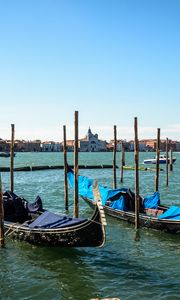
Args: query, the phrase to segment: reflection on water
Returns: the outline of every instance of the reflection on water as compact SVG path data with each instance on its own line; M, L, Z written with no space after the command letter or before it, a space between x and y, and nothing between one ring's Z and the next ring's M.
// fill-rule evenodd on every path
M179 299L180 290L179 286L180 270L180 245L178 236L146 229L140 230L140 242L134 242L134 226L108 217L107 236L107 242L103 248L93 249L95 248L71 249L35 247L22 242L12 241L9 237L6 243L6 248L0 250L1 263L0 268L0 299L59 299L87 300L98 297L118 297L122 299ZM38 193L42 197L45 208L50 208L54 211L64 211L63 190L63 170L49 170L51 171L21 172L15 173L15 192L33 202ZM180 155L177 153L177 162L170 177L168 192L165 187L165 172L161 172L160 185L161 199L168 204L174 203L180 205L178 181L180 169ZM103 169L101 170L80 170L81 174L97 179L101 183L112 187L112 169ZM140 190L142 195L151 194L154 190L155 172L140 172ZM104 163L111 163L111 153L93 155L83 154L81 161L85 164L85 159L88 155L88 160ZM124 171L124 185L133 188L134 182L134 173L130 171ZM93 211L80 199L80 214L90 216ZM9 173L2 173L3 189L9 188ZM52 162L54 152L43 156L44 164ZM18 153L17 157L24 154L28 163L33 161L34 154ZM128 152L126 161L132 164L133 154ZM71 205L72 203L73 191L69 191ZM56 152L55 157L55 163L59 156ZM143 153L142 158L146 157L147 153ZM70 210L71 214L73 210L72 204ZM37 153L36 158L41 154Z

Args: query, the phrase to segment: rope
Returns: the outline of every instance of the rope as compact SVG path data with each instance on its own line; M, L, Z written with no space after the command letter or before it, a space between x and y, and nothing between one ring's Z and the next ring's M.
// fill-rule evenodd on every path
M148 224L149 222L150 224L151 219L152 221L153 216L151 216L144 222L143 226Z
M103 225L102 224L101 222L98 222L88 218L87 220L93 222L91 223L95 223L99 225Z
M18 228L16 225L20 223L13 223L5 233L5 236L9 237L11 235L18 229L26 223L28 222L26 220L25 222L19 225ZM15 225L16 227L14 229L14 231L13 229L10 233L10 231Z
M8 229L5 233L5 236L8 236L8 233L14 225L19 224L17 223L13 223Z

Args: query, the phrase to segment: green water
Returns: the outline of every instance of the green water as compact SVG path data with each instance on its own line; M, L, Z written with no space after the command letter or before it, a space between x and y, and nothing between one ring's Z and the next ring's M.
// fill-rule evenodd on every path
M0 267L0 299L60 299L88 300L92 298L118 297L122 299L161 299L169 300L180 299L180 237L146 229L140 230L140 242L134 242L134 230L133 226L108 217L107 240L103 248L64 249L60 248L55 249L32 246L22 242L12 241L9 237L6 241L6 249L0 249L1 262ZM55 212L64 212L63 193L63 170L47 170L49 171L15 172L15 192L33 202L37 194L43 198L44 208L48 208ZM174 153L178 160L174 165L174 170L169 176L169 189L165 185L165 171L160 172L160 184L161 202L170 205L174 204L180 206L180 153ZM63 164L63 153L17 153L15 160L15 166L34 165L56 165ZM112 164L112 153L80 153L79 164ZM96 179L101 183L112 187L112 169L85 170L81 169L80 174ZM145 171L140 171L140 193L144 196L154 192L155 178L155 172ZM134 171L124 171L124 185L134 189ZM80 215L91 217L92 210L80 199ZM2 173L3 190L9 189L9 173ZM126 153L126 164L133 165L133 153ZM73 211L73 192L69 190L70 213ZM140 162L154 155L149 153L140 153ZM9 158L0 158L0 166L9 166ZM73 164L73 153L68 153L68 162ZM119 169L117 169L117 178L119 182ZM119 152L116 159L119 164Z

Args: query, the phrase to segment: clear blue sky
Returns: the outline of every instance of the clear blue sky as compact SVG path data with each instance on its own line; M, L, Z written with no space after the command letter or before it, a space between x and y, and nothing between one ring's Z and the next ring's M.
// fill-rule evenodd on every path
M139 138L156 138L156 128L161 127L161 137L167 137L180 140L180 0L174 0L46 0L0 0L0 97L1 101L0 114L0 138L10 138L10 124L14 123L16 130L16 138L51 140L62 140L62 126L67 124L67 138L73 138L74 111L79 110L79 134L82 138L90 126L93 132L97 132L100 138L108 140L113 137L113 125L117 125L118 131L118 138L133 138L134 117L138 116L139 130Z

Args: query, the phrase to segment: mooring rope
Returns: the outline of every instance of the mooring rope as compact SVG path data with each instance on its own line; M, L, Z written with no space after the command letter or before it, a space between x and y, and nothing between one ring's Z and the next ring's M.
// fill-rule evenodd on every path
M145 222L144 222L143 226L147 225L149 223L150 225L150 223L153 218L153 216L149 216Z
M18 225L20 223L15 223L11 224L7 231L5 232L5 236L9 237L11 235L17 230L21 227L26 223L28 222L26 220L25 222L21 224L18 226L15 225ZM16 226L14 229L15 230L9 231L15 226Z

